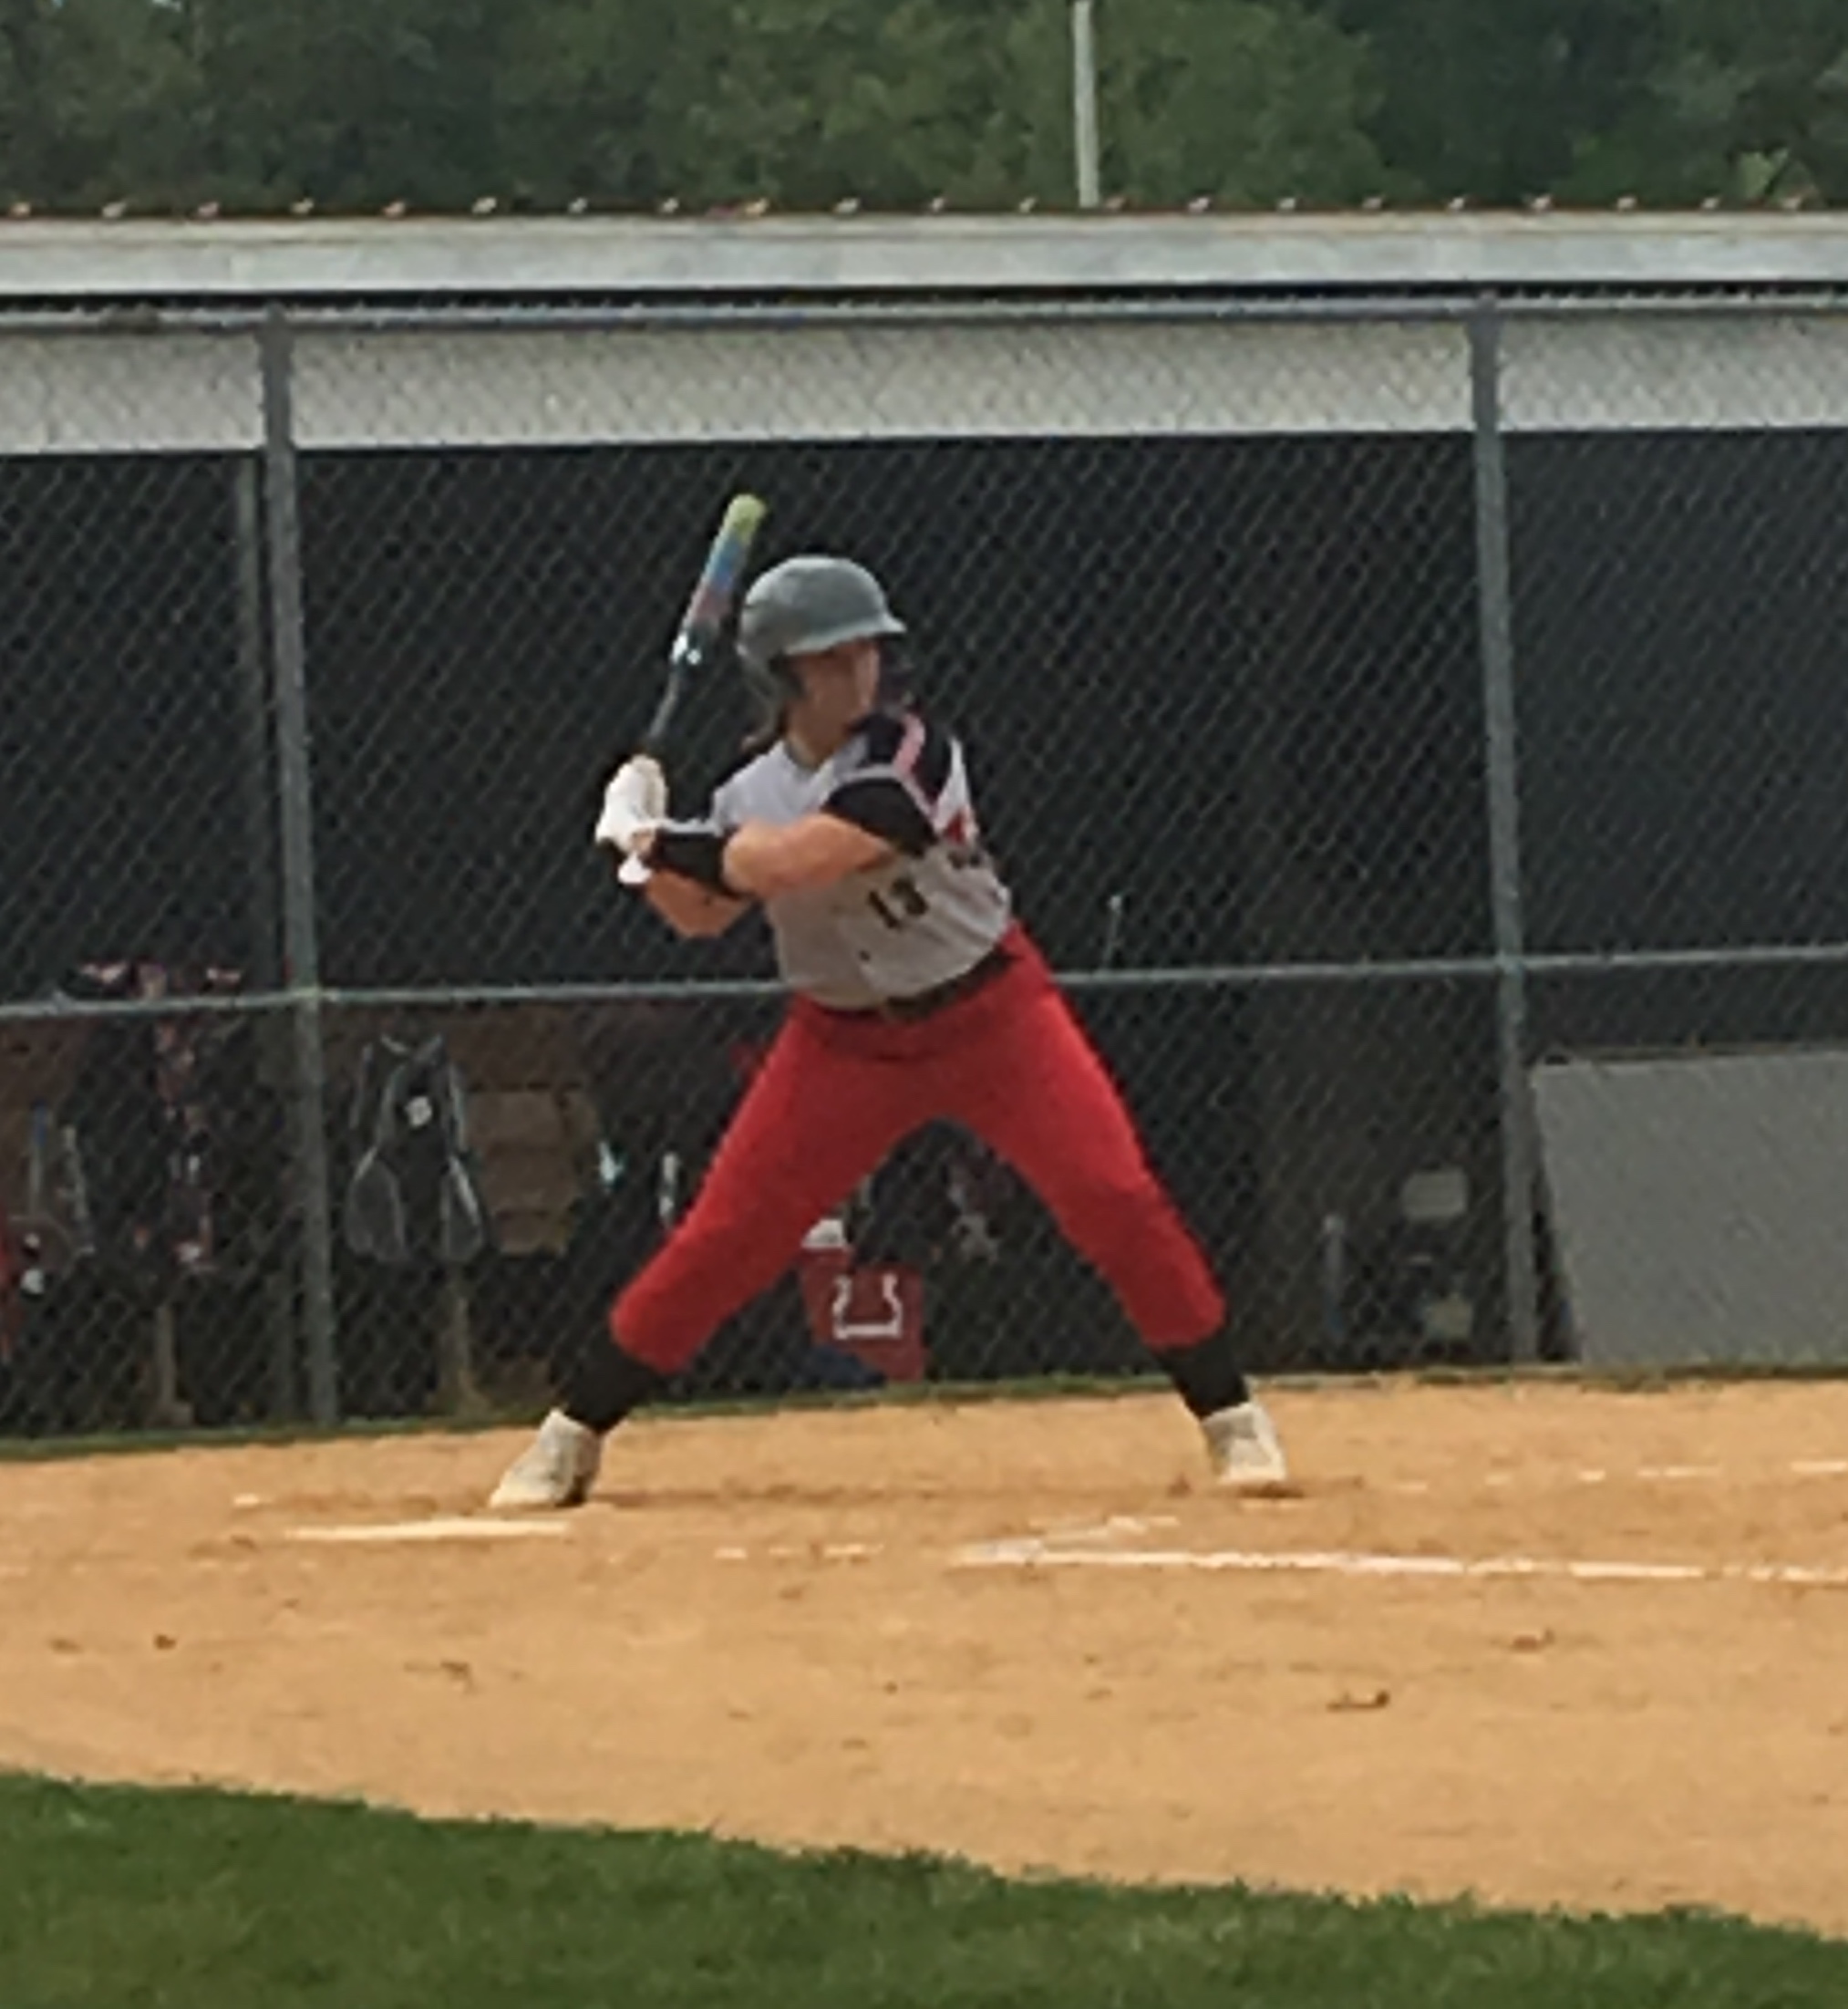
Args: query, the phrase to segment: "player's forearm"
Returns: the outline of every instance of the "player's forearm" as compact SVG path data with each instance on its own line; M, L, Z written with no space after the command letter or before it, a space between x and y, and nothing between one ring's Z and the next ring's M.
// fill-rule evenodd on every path
M888 863L893 849L887 842L832 814L811 814L783 826L748 822L730 836L723 851L723 875L728 885L758 899L830 885L858 873Z
M656 912L677 933L687 937L710 937L721 934L747 911L748 902L726 897L693 881L670 873L656 872L647 882L644 895Z

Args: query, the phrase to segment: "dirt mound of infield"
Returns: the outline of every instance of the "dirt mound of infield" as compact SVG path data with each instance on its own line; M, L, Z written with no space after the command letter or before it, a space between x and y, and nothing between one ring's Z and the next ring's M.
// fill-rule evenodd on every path
M1340 1389L1275 1398L1305 1484L1298 1497L1241 1504L1207 1488L1188 1419L1166 1398L909 1406L641 1424L613 1449L600 1500L541 1534L480 1536L480 1503L516 1437L421 1437L1 1465L0 1763L108 1778L207 1780L370 1798L433 1812L705 1828L777 1842L948 1850L988 1862L1140 1880L1221 1880L1605 1909L1691 1903L1848 1931L1848 1388L1812 1383L1617 1394L1566 1387Z

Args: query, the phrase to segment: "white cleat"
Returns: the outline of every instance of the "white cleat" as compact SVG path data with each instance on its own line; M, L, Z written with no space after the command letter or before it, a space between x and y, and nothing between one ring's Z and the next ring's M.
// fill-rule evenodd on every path
M490 1509L554 1510L580 1506L588 1497L599 1472L604 1440L594 1431L555 1409L545 1417L532 1444L519 1456L504 1475L489 1501Z
M1201 1424L1213 1476L1222 1486L1246 1491L1279 1491L1288 1486L1288 1467L1281 1439L1268 1414L1254 1400L1203 1417Z

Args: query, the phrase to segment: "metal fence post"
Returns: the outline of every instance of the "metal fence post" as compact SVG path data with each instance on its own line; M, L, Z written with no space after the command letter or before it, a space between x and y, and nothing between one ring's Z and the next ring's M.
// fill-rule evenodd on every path
M262 468L255 456L239 456L232 471L241 730L244 764L244 835L247 853L246 918L251 938L246 968L253 989L268 991L278 984L274 763L271 746L271 695L265 647Z
M1493 295L1485 297L1469 323L1479 613L1484 693L1485 760L1491 909L1496 970L1497 1065L1505 1284L1511 1358L1517 1365L1538 1358L1537 1273L1533 1215L1534 1167L1526 1069L1526 979L1521 871L1518 745L1506 469L1501 409L1501 319Z
M272 701L266 635L263 519L263 465L257 454L239 455L231 471L241 727L243 739L247 924L250 940L245 968L253 989L273 993L281 984L278 936L275 775L271 723ZM285 1269L267 1274L263 1296L269 1344L269 1410L278 1420L299 1414L294 1285ZM287 1028L266 1011L253 1028L261 1078L267 1088L286 1093L292 1075Z
M1100 202L1099 115L1094 0L1073 0L1070 12L1073 83L1073 137L1078 204L1082 210L1096 210Z
M293 999L293 1140L302 1227L302 1282L310 1416L318 1424L332 1424L338 1416L331 1202L326 1130L326 1093L315 896L309 734L305 683L299 506L292 405L292 332L283 309L270 308L261 336L264 488L282 874L284 976Z

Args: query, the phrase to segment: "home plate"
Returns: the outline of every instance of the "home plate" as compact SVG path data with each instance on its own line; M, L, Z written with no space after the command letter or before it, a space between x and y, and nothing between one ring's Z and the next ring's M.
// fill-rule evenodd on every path
M540 1537L559 1538L569 1532L564 1525L555 1520L510 1520L453 1517L393 1523L297 1527L287 1530L287 1538L297 1541L329 1544L387 1544L460 1540L494 1540Z

